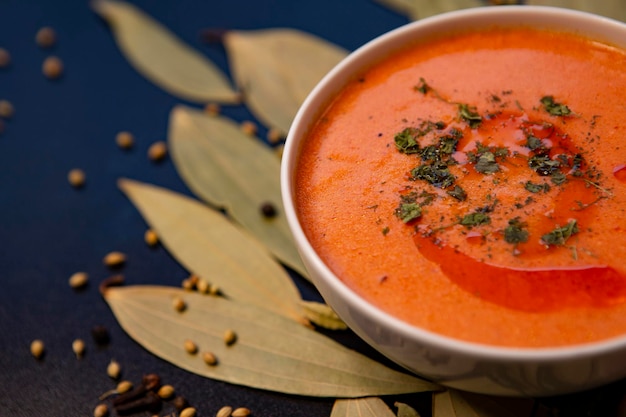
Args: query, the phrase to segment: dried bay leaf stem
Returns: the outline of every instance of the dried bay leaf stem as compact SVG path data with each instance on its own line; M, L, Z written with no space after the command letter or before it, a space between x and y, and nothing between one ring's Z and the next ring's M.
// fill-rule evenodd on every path
M174 163L180 175L192 191L210 205L225 209L231 217L261 241L281 261L306 278L307 272L297 252L294 240L285 219L280 189L280 162L270 148L265 145L259 140L243 133L235 122L220 116L208 116L204 112L184 106L177 106L171 112L169 125L168 140ZM266 202L270 202L274 205L277 215L269 219L263 216L259 211L259 207Z
M137 286L133 287L111 287L106 290L104 296L124 330L139 343L154 354L188 371L211 378L246 386L292 394L327 397L354 397L408 393L438 389L437 385L391 369L352 350L346 348L329 338L278 314L243 302L216 297L206 297L197 293L189 293L175 287ZM190 355L180 347L180 340L193 339L200 346L210 346L220 361L216 366L207 366L200 355ZM171 309L170 301L173 296L185 295L190 308L183 316ZM237 333L237 344L227 347L222 339L225 328L233 328Z
M215 64L183 42L164 26L133 5L122 1L112 0L94 0L91 4L93 10L109 23L117 43L121 51L135 69L148 79L171 94L190 101L207 102L237 103L240 95L231 87L227 78Z
M160 236L162 244L181 264L191 272L219 286L226 296L247 303L278 313L302 323L308 322L301 312L299 292L287 272L271 256L265 247L241 229L228 220L219 212L198 201L163 188L122 178L118 185L135 205L153 230ZM180 296L188 302L189 291ZM169 300L168 307L175 312Z
M330 417L396 417L395 415L384 402L383 400L377 397L364 397L366 398L344 399L339 399L335 401Z

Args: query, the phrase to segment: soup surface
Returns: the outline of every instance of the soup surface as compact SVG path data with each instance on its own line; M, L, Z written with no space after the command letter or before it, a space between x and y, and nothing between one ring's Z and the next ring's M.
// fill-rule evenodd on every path
M626 333L626 51L569 34L523 28L490 28L476 32L456 34L411 46L366 70L335 98L309 132L300 152L296 182L296 206L304 231L322 260L350 287L367 300L400 319L437 333L477 343L524 347L559 346L601 340Z

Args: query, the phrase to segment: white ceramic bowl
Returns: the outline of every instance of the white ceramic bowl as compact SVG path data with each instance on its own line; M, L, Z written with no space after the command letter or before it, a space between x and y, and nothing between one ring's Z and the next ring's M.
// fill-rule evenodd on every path
M626 336L595 343L558 348L504 348L470 343L439 335L408 324L388 314L363 299L344 284L324 263L312 248L301 227L294 205L294 181L299 151L309 129L322 110L347 82L360 73L379 57L398 49L416 39L455 30L477 28L490 25L526 25L576 32L626 48L626 24L586 13L556 8L524 6L496 6L471 9L443 14L406 25L376 38L351 54L328 74L310 94L298 112L288 136L283 158L281 177L283 197L287 218L302 258L316 286L326 301L357 334L380 352L399 364L424 377L450 387L480 393L517 396L545 396L578 391L602 385L626 376Z

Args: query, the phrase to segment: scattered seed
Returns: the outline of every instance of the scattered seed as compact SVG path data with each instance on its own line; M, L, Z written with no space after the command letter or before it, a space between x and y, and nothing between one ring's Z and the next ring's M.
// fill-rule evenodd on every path
M61 77L64 71L64 67L63 63L61 59L55 56L50 56L45 59L42 66L42 71L45 77L49 79L56 79Z
M72 345L72 349L75 354L77 358L81 358L84 355L85 351L85 344L83 340L81 339L77 339L73 341Z
M180 412L180 417L195 417L196 415L196 409L192 407L187 407Z
M231 417L246 417L250 415L252 413L251 412L248 408L244 407L239 407L232 412Z
M116 390L118 394L122 394L127 392L131 390L133 387L133 383L127 380L126 380L119 382L117 385Z
M113 251L109 253L103 258L103 263L108 267L113 268L118 267L122 265L126 262L126 256L124 253L117 251Z
M71 169L68 173L67 177L68 181L72 187L76 188L80 188L84 186L86 181L86 176L83 170L78 168L74 168L76 169Z
M220 114L221 110L220 104L216 103L208 103L204 108L205 113L209 115L214 116Z
M200 279L197 284L196 287L197 287L197 291L203 294L208 294L210 289L210 285L209 282L203 279Z
M69 286L74 289L77 289L82 288L86 286L89 278L87 273L85 272L77 272L73 274L72 274L69 279Z
M161 399L169 399L174 396L175 391L173 386L171 385L164 385L159 388L159 389L157 393Z
M110 336L108 331L105 326L99 325L97 325L93 327L91 331L92 337L95 343L100 346L108 344L110 341Z
M172 402L172 403L176 410L181 411L189 406L188 402L185 398L181 396L177 396Z
M124 131L122 131L116 134L116 144L121 148L126 150L132 148L134 144L134 137L130 132Z
M246 134L252 136L256 135L258 128L256 124L254 122L250 121L242 121L240 125L240 129Z
M237 335L236 334L233 330L229 329L227 330L226 330L224 334L223 339L226 345L231 345L235 343L237 339Z
M181 287L185 290L189 291L193 291L195 288L196 286L188 277L181 282Z
M118 379L120 377L121 373L121 368L120 364L116 361L115 360L111 360L107 367L107 372L108 376L114 379Z
M11 57L9 52L5 49L4 48L0 48L0 68L6 68L10 65L11 61Z
M216 296L221 294L221 291L218 285L216 284L211 284L209 288L209 295L211 295Z
M42 340L36 339L31 342L30 349L32 355L37 359L41 359L43 356L45 352L45 348L44 344Z
M163 160L167 154L167 144L163 141L157 141L150 146L148 150L148 158L154 162L158 162Z
M151 229L148 229L144 234L144 240L148 246L153 247L157 245L159 240L157 235L156 232Z
M218 362L216 357L212 352L206 351L202 353L202 358L205 363L210 366L216 366Z
M35 37L35 40L38 46L42 48L49 48L55 45L57 36L53 28L49 27L43 27L38 30Z
M269 143L272 144L276 144L285 139L285 135L284 134L280 129L274 128L270 128L267 133L266 137Z
M0 100L0 118L9 119L13 117L14 113L14 108L13 104L9 101L5 99L1 99L3 100Z
M190 354L195 354L198 352L198 348L196 344L191 340L190 339L186 339L184 343L184 347L186 351Z
M224 406L216 413L216 417L231 417L232 411L233 411L232 407L228 406Z
M180 297L177 296L173 298L172 303L173 306L175 310L179 312L183 312L186 308L186 304L184 300Z
M114 407L118 415L132 415L144 411L155 412L161 409L162 405L162 400L157 394L152 391L146 391L144 395L137 398L119 403Z
M261 205L260 210L263 216L267 218L271 218L276 217L277 213L277 209L276 209L275 205L270 202L266 202Z
M93 413L94 417L104 417L108 416L109 412L108 408L106 404L100 404L95 407L95 408Z

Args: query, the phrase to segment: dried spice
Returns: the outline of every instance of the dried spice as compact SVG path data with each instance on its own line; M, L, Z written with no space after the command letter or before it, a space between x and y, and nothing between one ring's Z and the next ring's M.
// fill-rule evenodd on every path
M157 141L151 145L148 149L148 157L151 161L155 162L159 162L165 159L168 152L166 143L163 141Z
M127 259L126 255L124 253L117 251L112 251L105 255L103 260L104 265L110 268L116 268L124 265Z
M49 48L53 47L56 43L57 39L56 31L51 27L41 27L37 32L35 37L35 41L38 46L42 48Z
M186 352L190 354L194 354L195 355L198 351L198 347L192 340L188 339L186 339L183 345Z
M246 417L250 415L252 413L251 412L248 408L244 407L238 407L232 411L231 417Z
M348 399L339 399L335 400L330 417L396 417L394 414L380 397L367 397L366 398Z
M0 100L0 118L9 119L13 117L15 111L14 108L13 104L9 101L5 99L1 99L3 100Z
M89 275L85 272L77 272L73 274L72 274L69 279L68 281L71 288L76 289L84 288L88 283L89 279Z
M43 62L42 67L42 72L46 78L52 80L60 78L63 74L64 70L64 66L62 60L55 56L51 56L46 58Z
M174 297L172 301L172 305L176 311L181 312L183 312L185 310L187 306L184 300L180 297Z
M256 135L258 131L258 127L257 126L254 122L248 120L246 121L241 122L240 127L243 133L248 134L246 135L254 136Z
M92 328L91 333L93 339L96 344L101 346L106 345L110 342L110 336L108 331L106 327L101 325L97 325Z
M107 375L113 379L118 379L121 375L121 366L117 361L113 360L111 360L107 367Z
M69 170L68 175L67 174L68 181L72 187L76 188L80 188L84 186L86 181L86 176L83 170L78 168L77 168Z
M5 48L0 48L0 68L6 68L10 66L11 62L11 56L8 50L4 49Z
M31 342L30 347L30 351L33 356L37 359L41 359L43 356L45 352L45 348L44 344L42 340L36 339Z
M223 337L224 343L229 346L234 344L235 343L237 339L237 335L236 334L233 330L229 329L224 332Z
M196 413L196 409L192 407L187 407L181 411L179 417L195 417L197 412Z
M115 139L117 146L121 148L126 150L131 149L134 145L134 137L131 132L124 131L122 131L117 133Z
M147 245L151 247L153 247L157 245L159 240L158 241L158 236L154 230L148 229L144 234L144 240Z
M165 400L169 399L173 397L175 393L175 390L173 386L169 385L162 385L158 390L157 395L161 398Z
M81 339L77 339L73 341L72 346L72 350L76 356L77 358L81 358L84 354L86 349L84 341Z
M95 407L93 414L94 417L105 417L109 415L109 410L107 405L105 404L100 404Z
M216 414L216 417L231 417L232 413L233 410L231 406L224 406L220 408Z
M554 230L542 236L541 240L545 245L550 246L557 246L564 245L569 238L579 232L579 229L576 220L570 220L566 225L561 227L557 226Z
M216 357L212 352L206 351L202 353L202 358L205 363L210 366L216 366L218 362Z

